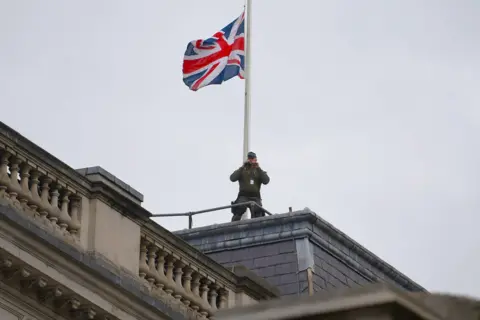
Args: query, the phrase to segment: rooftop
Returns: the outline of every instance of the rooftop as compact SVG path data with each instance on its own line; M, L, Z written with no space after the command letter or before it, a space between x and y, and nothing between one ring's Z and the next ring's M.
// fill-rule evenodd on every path
M379 281L378 277L369 270L361 266L360 262L364 260L404 288L414 291L426 291L424 288L360 244L306 207L304 210L297 211L269 216L252 220L245 220L220 224L215 224L208 226L191 229L181 230L174 233L204 252L212 252L223 250L234 249L249 245L261 244L295 238L306 237L314 239L317 243L365 274L374 281Z

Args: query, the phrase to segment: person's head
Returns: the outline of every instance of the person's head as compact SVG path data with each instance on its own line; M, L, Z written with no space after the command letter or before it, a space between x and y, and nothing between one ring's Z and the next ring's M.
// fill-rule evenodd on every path
M249 163L254 164L258 163L257 162L257 157L255 153L253 152L249 152L247 155L247 159Z

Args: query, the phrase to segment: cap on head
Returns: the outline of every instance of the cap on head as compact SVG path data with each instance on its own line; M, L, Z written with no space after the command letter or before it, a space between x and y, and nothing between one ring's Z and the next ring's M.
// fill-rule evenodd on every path
M253 159L257 157L255 153L253 152L248 152L247 157L249 159Z

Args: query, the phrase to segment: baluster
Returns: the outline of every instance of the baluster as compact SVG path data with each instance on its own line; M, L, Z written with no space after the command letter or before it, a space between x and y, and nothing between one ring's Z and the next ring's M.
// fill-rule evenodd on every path
M30 208L34 211L36 216L38 215L37 209L41 206L41 200L40 196L38 192L39 188L39 183L40 183L39 179L40 173L38 170L33 169L30 173L30 183L31 181L30 190L31 197L30 204Z
M190 266L185 266L184 270L183 279L183 287L186 293L191 295L192 293L191 287L192 277L193 279L192 275L194 271Z
M182 282L183 268L185 264L182 260L177 260L175 264L174 275L175 287L175 291L174 298L178 300L181 300L184 294L183 286Z
M51 177L46 176L44 178L43 176L41 183L42 183L41 188L41 200L39 212L41 218L45 223L49 220L47 219L50 206L49 197L50 184L52 181Z
M147 249L148 241L142 238L140 246L139 275L141 279L145 279L146 276L149 270L149 266L147 264Z
M188 306L190 304L190 300L186 299L185 289L183 286L183 269L186 265L184 261L178 260L175 266L175 295L175 299L180 300L182 300L184 304Z
M71 207L71 211L70 216L71 218L69 224L69 230L72 235L78 234L77 233L81 226L78 215L79 210L81 201L81 197L77 195L72 195L71 197L70 195Z
M209 302L208 298L209 296L209 286L211 283L211 281L206 278L204 278L201 284L201 296L203 304L203 306L202 306L204 310L200 311L200 313L203 317L207 318L208 314L207 308L208 310L210 305Z
M207 305L209 304L208 297L209 290L209 286L211 282L211 281L205 278L204 278L201 284L201 295L202 299Z
M58 206L58 201L60 193L58 192L59 186L58 184L54 183L52 186L51 197L50 202L49 219L54 227L58 226L57 225L58 220L60 216L60 210Z
M20 168L20 176L21 180L20 183L21 190L19 195L19 199L21 204L23 208L28 208L28 202L31 201L31 193L29 189L29 180L31 167L28 163L23 163Z
M210 296L210 301L209 303L213 311L215 311L218 309L217 306L217 299L218 295L217 290L221 289L220 288L220 286L218 284L214 283L210 286L209 298Z
M192 277L192 286L191 290L196 303L198 300L198 305L196 304L191 306L193 310L198 311L198 310L201 305L200 285L200 281L202 276L200 273L196 272L195 272Z
M70 191L66 189L62 189L61 207L59 217L58 217L60 229L61 229L62 233L66 232L67 229L71 221L71 219L69 215L68 210L70 200L69 199Z
M18 180L19 176L19 165L21 162L20 158L14 157L11 159L10 166L10 179L9 192L10 198L14 204L18 204L19 202L17 199L18 194L21 192L21 187Z
M165 275L165 257L167 254L164 250L160 249L159 250L157 254L157 261L156 284L158 289L163 290L167 283L168 283L167 279Z
M173 276L174 266L174 262L177 260L172 255L168 255L166 258L166 277L168 282L168 286L166 287L165 292L170 295L174 292L173 288L175 288L175 284Z
M158 249L153 242L148 247L148 255L147 253L148 260L148 264L147 262L148 268L147 275L146 279L149 283L152 289L154 288L155 278L156 269L155 266L155 260Z
M183 281L183 287L186 294L183 301L186 306L190 306L193 301L189 300L194 298L191 289L192 273L195 271L189 266L185 266L184 268Z
M219 298L219 309L223 309L227 308L228 298L228 290L227 290L224 288L222 288L219 293L220 297Z
M10 178L8 173L8 169L9 159L11 155L9 152L5 151L1 153L0 162L0 198L4 197L5 193L6 190L10 183Z

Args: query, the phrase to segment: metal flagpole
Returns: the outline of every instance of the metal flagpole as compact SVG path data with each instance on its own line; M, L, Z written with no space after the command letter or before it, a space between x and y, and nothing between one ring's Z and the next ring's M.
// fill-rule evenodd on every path
M245 61L244 59L245 66L244 77L245 81L245 85L244 128L244 136L243 147L242 164L246 159L249 151L250 145L250 133L251 99L250 83L251 81L251 23L252 19L251 10L252 6L251 4L252 0L246 0L245 3ZM251 213L249 208L247 208L241 218L243 220L251 218Z
M251 26L252 18L251 13L252 3L251 5L252 0L246 0L245 5L245 70L244 74L245 84L245 91L244 130L243 153L242 158L242 162L245 161L248 152L250 147L250 127L251 105L251 93L250 89L251 75Z

